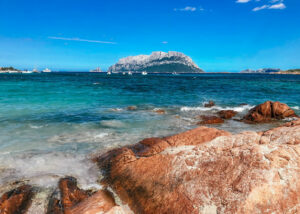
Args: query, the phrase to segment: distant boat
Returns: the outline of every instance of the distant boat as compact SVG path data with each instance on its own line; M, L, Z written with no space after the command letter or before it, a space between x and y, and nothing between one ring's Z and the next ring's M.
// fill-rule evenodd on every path
M107 75L111 75L111 72L109 71L108 70Z
M128 73L128 75L132 75L133 74L130 70Z
M143 70L142 75L147 75L148 74L145 70L144 72Z
M24 70L26 71L21 71L21 73L25 74L29 74L34 72L32 71Z
M94 70L90 70L90 72L102 72L102 70L98 67Z
M34 73L38 73L38 70L37 69L33 69L32 73L33 72Z
M20 73L20 71L14 70L9 70L5 73Z
M127 73L124 72L121 74L125 75Z
M47 68L42 71L45 73L50 73L51 71L51 70Z
M172 75L180 75L176 72L173 72Z

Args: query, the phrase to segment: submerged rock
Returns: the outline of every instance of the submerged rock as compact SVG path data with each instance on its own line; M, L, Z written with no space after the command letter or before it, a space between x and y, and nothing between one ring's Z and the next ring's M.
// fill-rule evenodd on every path
M202 127L166 138L153 138L142 141L136 145L113 150L101 156L97 159L99 167L105 172L105 182L113 189L123 202L128 204L135 213L203 213L247 214L264 213L300 213L300 183L299 179L300 173L300 120L265 132L249 132L233 135L217 129Z
M231 110L221 110L223 111L219 111L218 114L222 119L230 119L235 116L238 112Z
M33 189L31 186L27 185L23 185L4 194L2 196L0 199L0 214L21 214L26 213L26 212L30 206L32 198L34 194Z
M204 104L204 107L209 108L215 106L215 105L214 101L210 100L209 102Z
M158 114L165 114L167 112L163 109L155 109L154 111Z
M278 120L279 119L283 119L289 117L294 117L298 116L295 113L288 105L278 102L267 101L268 102L258 105L249 111L249 112L243 119L244 122L253 122L258 123L269 122L274 119Z
M224 120L219 117L213 116L201 116L199 117L203 120L200 122L196 124L199 125L203 125L216 124L220 124L224 123Z
M133 111L137 110L137 106L128 106L127 109L129 111Z

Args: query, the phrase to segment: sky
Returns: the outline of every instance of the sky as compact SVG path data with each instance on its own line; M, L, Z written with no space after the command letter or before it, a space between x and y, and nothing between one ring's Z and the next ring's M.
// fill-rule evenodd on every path
M22 69L42 69L46 67L58 71L86 71L99 67L104 70L123 57L142 54L150 54L154 51L179 51L191 57L198 66L206 71L238 71L249 68L256 69L268 67L285 69L300 68L300 0L153 0L149 1L141 0L17 0L0 0L0 66L12 66Z

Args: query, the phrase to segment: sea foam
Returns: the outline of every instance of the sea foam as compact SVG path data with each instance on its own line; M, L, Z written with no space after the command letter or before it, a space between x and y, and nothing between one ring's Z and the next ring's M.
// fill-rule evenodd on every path
M50 152L52 153L38 154L30 153L18 155L10 156L1 156L0 161L1 164L0 167L5 172L0 174L0 185L10 182L14 180L16 181L29 180L30 184L46 187L53 187L57 186L57 183L60 178L66 176L73 176L77 178L79 183L82 187L88 187L92 186L101 188L97 185L97 180L99 176L99 171L96 165L91 162L85 155L68 153L62 152Z
M255 106L248 105L244 105L242 106L230 107L226 107L214 106L210 108L204 107L181 107L180 110L184 112L189 111L214 111L229 110L233 110L237 112L243 112L247 110L249 110Z

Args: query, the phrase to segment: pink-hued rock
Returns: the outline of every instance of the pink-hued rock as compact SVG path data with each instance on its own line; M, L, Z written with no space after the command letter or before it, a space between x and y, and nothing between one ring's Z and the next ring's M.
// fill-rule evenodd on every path
M110 185L123 202L127 204L136 213L200 213L205 214L209 213L240 214L271 213L300 213L300 120L265 132L246 132L232 136L226 132L203 127L170 137L148 139L134 146L114 150L101 156L97 160L100 167L106 171L105 182Z
M249 112L243 119L244 122L253 122L258 123L265 122L269 122L273 119L283 119L289 117L294 117L298 116L295 113L288 105L278 102L266 101L268 102L266 102L255 107L249 111Z

